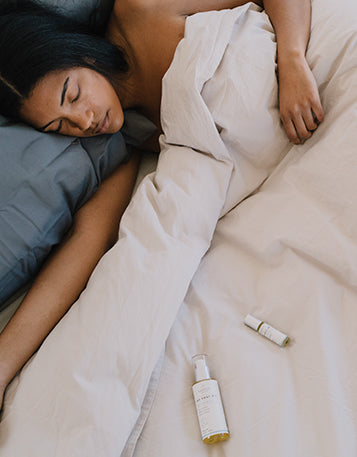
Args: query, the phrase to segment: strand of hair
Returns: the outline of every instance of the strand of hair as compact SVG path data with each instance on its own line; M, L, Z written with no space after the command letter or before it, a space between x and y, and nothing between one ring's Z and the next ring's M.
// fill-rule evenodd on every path
M0 74L0 81L4 84L14 93L20 98L22 98L22 96L20 92L16 89L16 87L9 82L3 77L1 73Z

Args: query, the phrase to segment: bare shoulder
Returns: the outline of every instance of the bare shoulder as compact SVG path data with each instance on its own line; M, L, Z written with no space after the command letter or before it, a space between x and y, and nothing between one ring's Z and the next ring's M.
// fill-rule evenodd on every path
M175 10L175 4L179 5L181 1L173 0L115 0L113 9L113 13L122 17L124 14L129 16L135 15L150 14L156 12L171 11Z
M115 0L114 9L112 10L122 17L122 15L139 15L168 13L172 15L190 15L199 12L214 10L228 9L243 5L249 2L251 0ZM254 0L254 3L263 6L263 0Z

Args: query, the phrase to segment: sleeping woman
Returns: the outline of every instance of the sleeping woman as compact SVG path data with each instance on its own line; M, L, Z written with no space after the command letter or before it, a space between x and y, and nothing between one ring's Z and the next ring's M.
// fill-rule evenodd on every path
M247 3L243 0L179 0L116 0L108 25L105 37L93 36L87 29L27 1L22 7L16 2L16 7L2 6L0 13L0 108L2 114L12 119L24 121L40 131L79 137L116 133L124 122L124 110L134 108L154 122L160 134L164 119L160 118L163 79L173 60L177 46L184 36L187 18L201 12L234 8ZM107 178L93 197L75 215L72 231L44 266L20 307L0 336L0 406L7 385L66 312L84 288L92 271L103 254L116 241L120 219L129 201L137 172L138 158L135 154L132 159ZM282 123L291 142L298 144L311 136L324 116L316 83L305 57L310 27L310 0L267 0L256 3L265 9L275 29L278 54L279 106ZM239 73L229 77L239 79Z

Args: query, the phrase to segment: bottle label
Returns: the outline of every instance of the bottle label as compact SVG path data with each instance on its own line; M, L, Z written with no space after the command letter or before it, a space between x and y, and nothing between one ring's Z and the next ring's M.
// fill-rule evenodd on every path
M274 342L280 346L285 346L287 343L289 339L286 335L276 329L265 323L263 323L259 329L258 332L262 335Z
M228 430L222 403L217 380L209 379L197 383L192 387L202 438L204 439L210 436L225 433L229 433Z

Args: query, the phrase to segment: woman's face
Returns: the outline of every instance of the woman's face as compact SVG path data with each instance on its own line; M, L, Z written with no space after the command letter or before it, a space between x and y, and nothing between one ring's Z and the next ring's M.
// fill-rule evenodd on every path
M112 85L104 76L91 69L80 67L67 70L62 70L50 73L40 80L29 97L25 101L21 110L21 115L24 120L39 130L46 132L55 132L65 135L83 137L114 133L122 127L124 119L122 106Z

